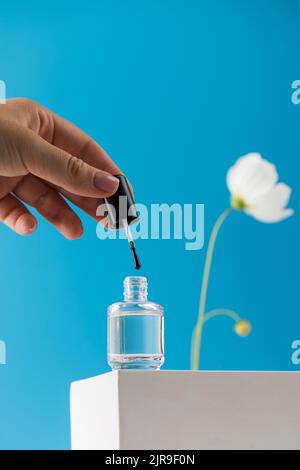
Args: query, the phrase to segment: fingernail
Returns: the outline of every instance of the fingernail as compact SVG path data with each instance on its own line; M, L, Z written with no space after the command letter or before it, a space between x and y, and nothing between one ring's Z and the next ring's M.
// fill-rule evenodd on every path
M100 190L111 193L114 193L117 189L119 184L119 180L113 176L107 173L102 172L98 172L95 174L94 183L95 187Z
M33 216L27 214L23 214L18 220L16 224L16 229L18 233L25 235L31 233L36 229L37 225L36 221Z
M28 218L25 224L26 229L28 232L32 232L36 229L36 225L37 225L35 220L32 218Z

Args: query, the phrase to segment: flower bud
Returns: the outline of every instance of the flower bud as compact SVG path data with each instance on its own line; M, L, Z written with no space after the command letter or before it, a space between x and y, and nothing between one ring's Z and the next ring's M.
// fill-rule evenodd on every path
M243 337L247 336L251 333L252 327L251 323L249 321L245 320L240 320L235 323L234 328L235 333Z

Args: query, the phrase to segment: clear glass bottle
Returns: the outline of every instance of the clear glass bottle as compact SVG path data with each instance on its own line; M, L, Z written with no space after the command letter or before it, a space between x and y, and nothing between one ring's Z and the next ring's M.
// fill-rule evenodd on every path
M124 301L115 303L108 307L108 362L112 369L134 369L159 370L164 361L164 342L163 307L147 300L147 279L144 277L126 277L124 281Z

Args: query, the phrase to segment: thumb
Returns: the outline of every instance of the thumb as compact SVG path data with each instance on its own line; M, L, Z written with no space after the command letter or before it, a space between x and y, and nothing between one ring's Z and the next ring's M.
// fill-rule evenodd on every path
M89 165L82 160L52 145L40 137L30 132L30 145L26 145L22 146L22 159L24 164L29 172L76 195L99 198L107 197L115 193L120 181L109 173L95 168Z

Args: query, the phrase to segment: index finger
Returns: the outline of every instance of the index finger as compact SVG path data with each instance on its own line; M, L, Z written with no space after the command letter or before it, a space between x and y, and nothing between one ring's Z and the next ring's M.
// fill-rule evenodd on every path
M90 165L94 167L107 172L113 175L118 175L123 173L121 170L108 155L102 147L98 144L89 136L76 126L69 121L51 112L54 126L54 136L52 142L52 144L83 160ZM133 191L130 181L128 181L131 189Z
M80 129L70 122L60 116L53 114L53 119L55 131L53 144L58 147L85 161L85 162L94 167L110 173L114 175L122 173L120 169L108 155L100 145L99 145L90 137Z

